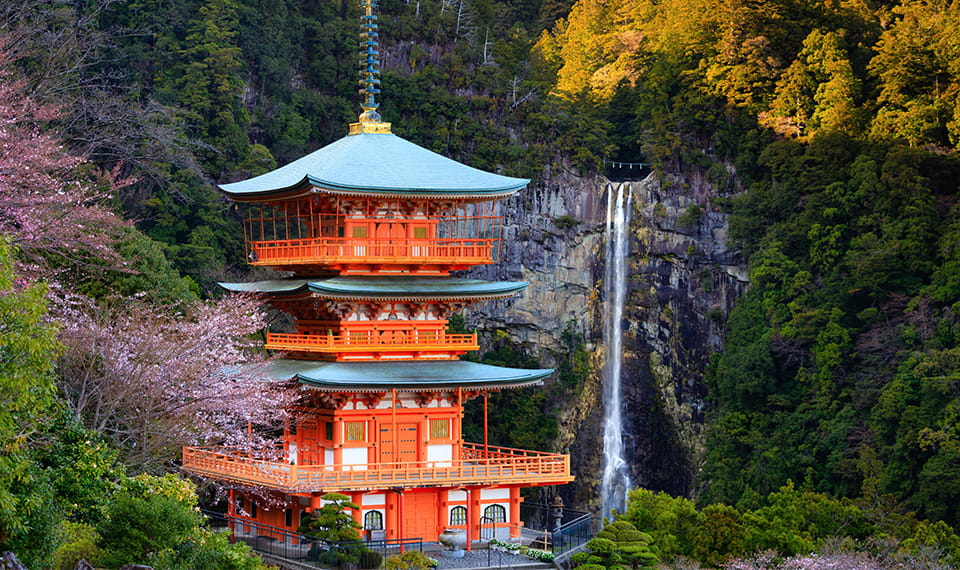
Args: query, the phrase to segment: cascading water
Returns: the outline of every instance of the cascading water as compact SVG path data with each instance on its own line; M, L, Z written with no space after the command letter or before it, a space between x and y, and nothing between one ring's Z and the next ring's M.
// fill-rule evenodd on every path
M632 202L632 186L622 182L615 188L608 186L607 214L605 236L605 256L603 341L605 345L606 359L602 373L604 405L604 429L603 434L604 450L603 473L601 486L602 506L602 516L612 518L611 513L614 509L621 512L625 509L627 492L630 487L629 468L623 455L621 379L622 357L622 318L626 293L626 265L629 252L629 237L630 209Z

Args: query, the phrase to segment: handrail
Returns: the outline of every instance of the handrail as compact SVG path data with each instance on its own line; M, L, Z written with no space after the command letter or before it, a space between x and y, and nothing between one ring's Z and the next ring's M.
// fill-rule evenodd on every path
M292 465L281 461L260 459L240 450L224 448L185 447L183 451L183 470L212 477L294 491L370 488L389 488L399 486L424 486L470 484L496 482L544 483L548 482L561 483L571 480L569 455L516 450L523 453L507 453L507 448L495 448L492 452L484 453L481 444L465 445L465 458L452 460L363 464L357 465Z
M267 333L266 348L277 350L325 351L404 350L412 348L429 349L458 349L475 350L479 348L476 334L452 334L436 331L418 331L412 329L403 331L352 331L346 334L326 334Z
M324 540L285 528L266 524L250 518L227 514L205 509L199 510L210 522L218 526L227 528L234 539L244 541L261 554L277 557L293 562L298 566L321 567L314 549L331 550L346 552L357 549L378 551L384 556L390 553L406 550L423 550L423 539L418 537L399 539L374 539L340 542ZM329 567L328 563L321 566Z
M261 265L273 262L296 261L324 261L328 262L373 261L398 262L441 260L476 263L493 261L494 245L500 240L496 238L445 238L423 239L331 238L297 239L252 241L248 243L250 253L253 258L252 263Z

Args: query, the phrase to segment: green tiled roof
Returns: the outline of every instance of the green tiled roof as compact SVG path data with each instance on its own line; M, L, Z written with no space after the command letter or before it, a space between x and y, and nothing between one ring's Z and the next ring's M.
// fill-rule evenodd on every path
M504 297L512 295L527 287L528 282L495 282L482 280L445 277L341 277L306 279L295 278L247 283L219 283L227 290L237 292L252 292L277 296L294 295L310 291L319 297L336 298L440 298L444 299L461 298L475 299Z
M249 201L317 187L333 193L346 194L477 198L509 195L525 187L530 180L503 176L470 167L428 150L392 134L361 133L349 135L295 161L267 173L240 182L220 185L220 189L233 199Z
M302 384L312 388L330 391L381 391L395 388L399 390L427 390L456 387L497 389L502 388L516 388L541 384L543 379L553 373L552 369L520 369L500 367L465 361L343 362L324 362L290 359L278 359L269 364L264 372L267 376L280 380L297 379Z

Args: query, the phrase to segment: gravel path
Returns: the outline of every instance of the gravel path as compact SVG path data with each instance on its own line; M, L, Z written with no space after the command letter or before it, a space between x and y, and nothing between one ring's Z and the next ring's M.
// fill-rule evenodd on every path
M462 559L449 556L448 551L424 552L429 556L439 561L439 570L458 569L491 568L516 569L530 569L528 570L547 568L548 566L525 557L486 549L480 549L469 551L464 551Z

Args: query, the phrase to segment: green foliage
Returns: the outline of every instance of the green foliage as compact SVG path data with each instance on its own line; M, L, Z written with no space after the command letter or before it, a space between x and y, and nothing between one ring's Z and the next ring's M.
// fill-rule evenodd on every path
M788 484L769 496L769 505L743 514L743 518L746 526L747 544L756 549L763 550L769 549L787 555L813 552L828 538L838 538L849 537L860 541L872 532L863 512L848 502L831 499L822 494L796 489L791 481Z
M560 339L561 346L567 351L566 356L559 359L557 376L561 389L569 389L576 390L583 386L593 372L593 367L591 361L591 356L586 349L582 334L577 331L577 323L571 320L566 325Z
M574 228L582 223L582 222L571 216L567 215L563 215L557 217L552 220L554 224L559 230L564 231Z
M931 522L922 520L917 526L915 534L902 542L900 546L900 552L904 554L917 555L925 552L943 552L943 560L955 566L960 560L960 539L955 530L942 521Z
M357 564L360 569L375 569L380 567L383 562L383 555L374 550L366 549L361 549L359 555Z
M175 498L161 494L148 494L143 496L131 496L119 495L108 505L106 516L96 527L100 537L97 544L103 551L102 563L111 569L126 564L144 564L149 562L151 555L175 548L186 540L200 523L200 515L190 506Z
M60 541L59 545L54 553L52 569L57 570L75 570L79 561L83 560L89 562L97 560L103 555L97 544L99 537L96 530L92 525L84 523L75 523L68 521L62 521L59 526Z
M618 520L606 526L593 538L586 543L586 551L574 554L571 560L576 570L589 570L595 567L606 568L636 568L653 567L659 562L658 549L652 545L653 541L650 535L640 531L632 524L624 520Z
M199 291L196 283L188 277L182 276L168 259L167 254L161 244L136 231L130 231L127 238L117 242L118 253L130 264L123 272L114 271L109 274L113 277L106 285L109 289L109 294L124 297L136 295L145 297L150 301L159 305L182 306L198 299ZM103 296L95 293L91 292L95 296Z
M46 287L41 284L28 284L15 274L14 267L14 252L7 239L0 239L0 370L0 550L12 550L26 564L32 567L47 567L55 542L56 512L54 490L46 474L34 461L30 443L35 440L51 412L55 394L52 372L56 358L61 348L55 337L58 328L47 319Z
M681 497L673 497L663 492L654 492L640 487L629 492L627 508L621 520L630 522L637 528L649 533L663 558L694 555L694 531L698 526L700 517L693 502Z
M0 239L0 323L3 333L0 337L0 454L4 455L18 452L29 436L39 428L54 400L55 389L52 377L55 360L61 349L55 337L58 328L47 319L46 287L41 284L28 285L14 273L14 252L6 239ZM0 514L0 529L4 528L6 523Z
M938 527L939 531L917 533L917 526L907 518L894 523L896 507L885 505L874 512L847 499L836 499L808 489L797 489L791 481L765 498L758 498L758 506L742 509L716 502L698 511L689 500L637 488L630 492L626 511L614 525L626 524L644 530L662 560L692 559L711 567L717 567L754 552L770 551L780 556L817 552L831 544L869 544L873 541L904 538L916 535L929 544L938 539L929 537L949 527ZM605 563L597 558L600 554L595 552L580 557L581 563ZM608 527L597 537L613 539ZM903 549L915 548L915 542L903 542ZM943 537L943 545L953 544L946 533Z
M112 497L120 488L120 483L125 477L122 466L118 462L119 451L110 447L104 438L97 433L83 428L75 418L64 412L47 428L46 444L42 450L37 450L37 463L44 467L58 499L58 505L64 517L71 521L94 524L101 520Z
M267 570L274 567L266 566L247 544L241 541L231 543L228 532L198 529L174 548L165 549L150 557L149 564L155 570Z
M529 387L516 390L495 392L488 395L488 435L490 444L522 449L549 449L549 444L558 434L558 424L552 411L555 404L541 387ZM481 362L498 366L533 369L540 368L539 362L529 355L522 345L513 344L504 333L498 331L493 350L482 354ZM463 424L464 436L467 441L483 442L483 398L478 398L465 403Z
M329 542L350 542L359 540L360 536L358 531L361 527L345 509L359 509L358 505L350 500L349 496L337 493L327 493L320 498L325 502L320 509L315 510L302 522L298 532Z
M388 556L384 562L384 566L385 570L429 570L437 566L436 561L428 557L419 550L409 550L403 553Z
M695 202L691 202L677 219L678 226L685 229L691 229L696 227L700 220L702 212L702 208Z
M720 566L731 558L742 556L755 548L748 541L747 532L742 516L737 509L729 505L717 504L711 504L700 511L700 523L693 532L692 541L694 545L693 556L708 566Z

